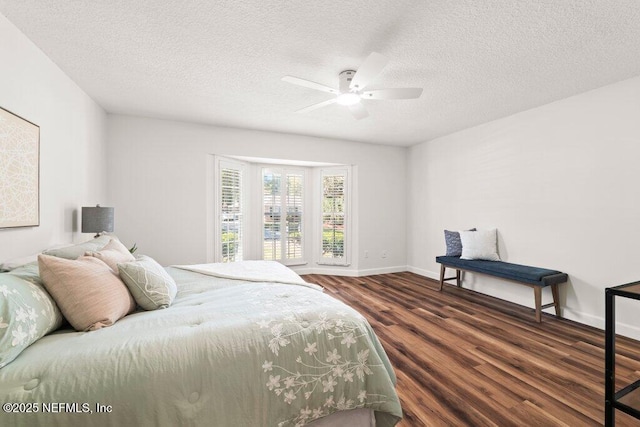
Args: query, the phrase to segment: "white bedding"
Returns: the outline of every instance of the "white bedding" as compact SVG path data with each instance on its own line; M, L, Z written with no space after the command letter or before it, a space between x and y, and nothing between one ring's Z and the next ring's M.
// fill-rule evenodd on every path
M266 283L278 283L293 284L305 286L319 290L323 289L321 286L305 282L300 276L285 266L275 261L263 261L258 260L229 263L222 263L187 265L173 265L172 267L221 278Z

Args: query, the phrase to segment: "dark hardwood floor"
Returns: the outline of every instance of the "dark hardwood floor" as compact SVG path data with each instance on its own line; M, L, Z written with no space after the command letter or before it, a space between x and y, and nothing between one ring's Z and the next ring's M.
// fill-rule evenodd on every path
M447 285L442 293L437 291L437 282L411 273L397 273L356 278L316 275L302 276L309 282L323 285L327 292L360 311L371 323L391 360L398 378L397 388L405 415L399 426L595 426L604 424L604 332L599 330L544 314L542 323L536 323L532 309ZM640 378L640 342L621 337L617 342L617 375L621 386ZM617 426L640 426L640 422L618 411L616 417Z

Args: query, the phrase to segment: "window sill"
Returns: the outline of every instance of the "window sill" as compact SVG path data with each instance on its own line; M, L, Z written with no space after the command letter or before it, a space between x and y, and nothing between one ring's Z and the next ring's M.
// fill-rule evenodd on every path
M316 262L317 265L328 266L348 267L352 264L349 263L340 263L322 262Z
M284 263L282 264L288 267L299 266L306 265L309 263L305 261L297 261L299 262L294 261L289 263Z

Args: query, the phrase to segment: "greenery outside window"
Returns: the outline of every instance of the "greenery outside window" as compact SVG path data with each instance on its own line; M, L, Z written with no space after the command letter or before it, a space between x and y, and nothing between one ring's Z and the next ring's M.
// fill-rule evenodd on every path
M321 175L321 237L321 248L319 264L344 265L348 264L347 256L348 232L348 190L349 184L348 169L323 169Z

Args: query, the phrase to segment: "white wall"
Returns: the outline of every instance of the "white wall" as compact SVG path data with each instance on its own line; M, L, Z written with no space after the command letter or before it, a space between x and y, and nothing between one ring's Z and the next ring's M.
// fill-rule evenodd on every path
M403 270L406 268L406 202L405 149L401 148L270 132L254 131L117 115L108 115L108 178L109 198L113 203L118 224L116 232L128 245L136 242L142 253L147 253L163 264L206 263L207 249L207 167L209 155L246 156L357 165L357 171L353 221L357 237L354 243L352 265L347 268L332 267L331 271L351 275ZM379 256L384 249L389 253L385 259ZM369 258L364 258L364 251L369 251ZM322 268L313 265L307 267Z
M40 227L0 229L0 261L32 254L52 245L91 238L91 235L78 235L75 223L78 207L85 205L106 204L106 113L10 22L0 14L0 106L40 126Z
M640 157L640 76L412 147L408 152L408 179L410 199L408 213L408 263L413 271L434 277L440 269L434 258L445 253L443 229L484 228L497 227L499 231L499 247L502 258L506 261L561 270L569 274L570 282L561 286L561 304L564 317L599 327L604 325L604 288L640 279L640 196L638 168ZM464 286L533 307L533 296L529 288L469 274ZM640 302L618 301L619 332L640 338Z

